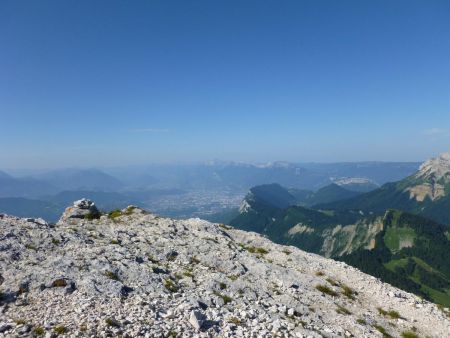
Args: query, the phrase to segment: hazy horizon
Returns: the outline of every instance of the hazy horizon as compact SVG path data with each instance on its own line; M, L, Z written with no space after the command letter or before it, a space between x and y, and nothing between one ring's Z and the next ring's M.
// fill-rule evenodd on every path
M131 4L119 1L87 1L67 2L43 0L39 1L2 1L0 5L0 23L2 52L0 56L0 112L2 127L0 135L0 169L83 167L141 165L149 163L202 162L215 158L247 162L265 162L279 160L293 162L422 161L450 149L450 26L448 1L380 1L373 3L358 1L290 1L282 2L136 1Z
M64 170L84 170L95 169L100 170L117 169L136 168L173 166L188 166L229 165L243 165L262 166L279 163L286 163L294 165L312 165L316 164L321 165L345 164L382 163L421 163L427 160L427 159L412 161L364 160L358 161L289 161L285 160L263 161L243 161L223 160L213 159L215 160L175 162L177 161L167 162L153 162L116 165L77 165L57 166L16 167L0 167L0 171L13 174L30 172L40 172Z

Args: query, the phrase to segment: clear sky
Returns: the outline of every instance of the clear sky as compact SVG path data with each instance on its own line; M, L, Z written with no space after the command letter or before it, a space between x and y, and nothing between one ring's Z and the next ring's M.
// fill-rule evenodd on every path
M1 0L0 7L0 168L83 166L200 161L214 159L249 161L289 160L296 161L421 160L450 149L450 0L326 1L241 1L167 1L94 1Z

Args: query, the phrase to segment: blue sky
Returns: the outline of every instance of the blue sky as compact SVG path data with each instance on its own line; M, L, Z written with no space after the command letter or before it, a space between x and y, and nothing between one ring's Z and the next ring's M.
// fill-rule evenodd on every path
M260 1L11 1L0 1L0 168L83 166L200 161L214 159L249 161L289 160L298 161L421 160L450 149L450 1L440 1Z

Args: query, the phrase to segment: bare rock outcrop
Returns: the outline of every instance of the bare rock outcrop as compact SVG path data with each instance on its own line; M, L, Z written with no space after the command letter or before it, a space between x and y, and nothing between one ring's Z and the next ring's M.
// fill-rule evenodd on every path
M214 224L199 219L179 220L162 218L134 206L95 218L85 216L94 211L92 202L82 200L67 209L57 226L4 215L0 216L0 337L65 336L72 337L279 337L380 337L384 336L400 337L407 332L422 337L449 337L450 323L448 311L369 276L350 266L290 247L278 245L257 234L236 230L224 225Z
M88 199L84 198L74 202L72 206L66 208L58 223L63 223L71 219L83 219L85 218L92 219L100 217L100 213L96 206L94 202Z

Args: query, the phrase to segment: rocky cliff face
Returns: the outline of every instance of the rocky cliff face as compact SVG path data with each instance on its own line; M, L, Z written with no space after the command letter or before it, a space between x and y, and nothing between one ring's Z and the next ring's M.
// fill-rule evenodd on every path
M418 173L416 173L416 177L421 178L431 178L435 181L438 181L442 179L450 180L450 153L446 152L448 153L443 153L436 157L428 160L421 165L419 169Z
M414 179L418 182L414 185L406 189L410 194L410 198L414 198L417 202L422 202L427 198L433 201L443 197L446 195L446 187L450 181L450 153L444 153L436 157L424 162L420 167L418 172L414 175Z
M448 311L395 288L342 263L304 252L298 249L275 244L257 234L244 232L197 219L179 220L161 218L134 207L99 216L90 201L78 202L68 209L57 225L49 225L44 220L22 219L5 215L0 215L0 337L17 337L66 335L73 337L95 336L152 337L202 336L207 337L374 337L389 336L398 337L407 332L422 337L447 337L450 332Z

